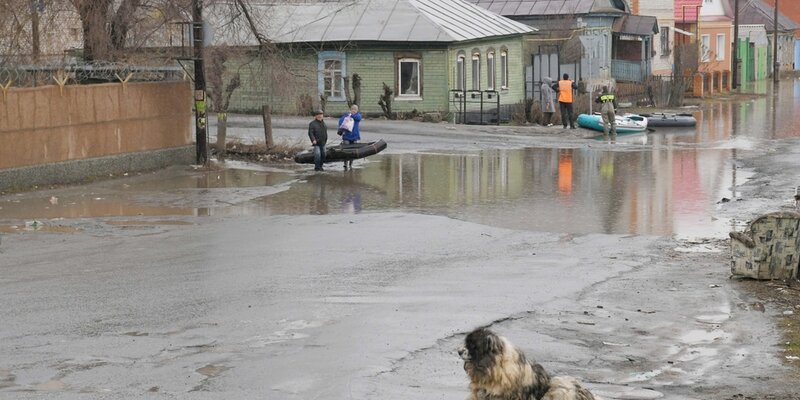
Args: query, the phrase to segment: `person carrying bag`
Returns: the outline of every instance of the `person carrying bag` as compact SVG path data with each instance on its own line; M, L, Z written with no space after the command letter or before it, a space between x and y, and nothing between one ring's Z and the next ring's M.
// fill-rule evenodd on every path
M340 117L339 122L339 127L337 134L342 135L342 144L354 144L361 140L359 125L362 119L362 115L359 111L358 105L353 104L348 112ZM344 169L347 170L348 168L352 169L352 160L344 160Z

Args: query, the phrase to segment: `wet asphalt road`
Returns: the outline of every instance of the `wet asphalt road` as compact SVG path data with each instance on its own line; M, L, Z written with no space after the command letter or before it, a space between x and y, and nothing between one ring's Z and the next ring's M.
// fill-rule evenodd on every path
M609 234L575 234L507 228L436 215L387 210L351 214L287 215L204 213L196 211L226 198L237 205L273 195L297 181L275 182L269 190L229 191L177 198L169 191L159 204L179 202L189 213L139 215L138 209L107 216L55 218L43 220L54 232L19 229L3 234L0 248L0 398L30 398L335 399L465 399L467 382L455 350L468 330L489 323L553 373L575 375L604 398L728 399L738 394L789 399L797 392L793 374L780 355L780 338L772 318L786 310L763 309L729 278L725 238L715 237L687 242L664 236ZM579 132L543 133L535 128L452 127L376 121L382 132L393 132L390 152L473 150L490 148L611 146L581 139ZM759 138L739 147L736 163L753 174L737 190L741 201L719 204L714 218L747 219L765 210L786 209L800 157L800 144L795 138ZM77 188L56 189L1 198L69 198L70 191L81 190L126 198L126 188L102 183ZM150 178L161 180L198 173L190 168L174 168L143 177L127 177L117 182ZM650 145L633 140L617 144L613 151L637 151ZM0 224L24 226L25 220L0 211ZM277 136L298 137L291 121ZM153 193L132 203L156 203Z

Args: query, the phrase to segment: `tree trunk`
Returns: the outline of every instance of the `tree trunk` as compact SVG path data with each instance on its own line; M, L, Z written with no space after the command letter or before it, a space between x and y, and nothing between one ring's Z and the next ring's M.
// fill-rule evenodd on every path
M111 44L115 52L123 50L126 45L127 36L130 26L134 19L133 16L140 4L140 0L123 0L112 20L110 30Z
M217 137L216 144L218 157L217 157L220 162L224 162L226 157L226 148L227 114L223 112L221 113L217 113Z
M38 2L32 2L31 5L32 12L31 19L32 48L33 63L37 63L39 61L40 51L40 42L39 19L39 15Z
M265 136L265 141L267 150L271 149L274 145L272 127L271 122L270 105L262 105L262 114L264 126Z
M361 77L357 74L353 74L353 83L352 81L354 95L353 102L353 104L359 105L360 107L361 103Z
M84 58L87 61L100 60L108 60L109 52L111 46L109 33L107 29L107 21L111 0L73 0L73 4L79 12L82 25L84 45Z
M343 78L344 86L344 90L346 101L348 108L348 109L353 105L353 101L351 99L351 94L350 90L349 85L350 80L348 76Z
M381 107L387 119L394 119L391 107L393 91L384 81L383 86L383 95L381 95L378 103Z

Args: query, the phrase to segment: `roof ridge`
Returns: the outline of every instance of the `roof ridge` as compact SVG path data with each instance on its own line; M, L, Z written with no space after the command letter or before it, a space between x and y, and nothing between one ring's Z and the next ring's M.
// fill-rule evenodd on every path
M458 40L448 31L450 30L443 28L442 24L438 23L431 18L427 13L419 8L416 3L416 0L403 0L416 10L422 18L434 25L434 26L438 32L452 40Z

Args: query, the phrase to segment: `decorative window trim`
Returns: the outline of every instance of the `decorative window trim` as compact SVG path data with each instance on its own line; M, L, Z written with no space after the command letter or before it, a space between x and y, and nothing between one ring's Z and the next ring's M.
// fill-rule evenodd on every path
M509 90L509 62L508 49L504 47L500 51L500 60L501 58L500 67L500 71L501 77L500 86L501 90Z
M487 90L495 90L497 86L496 84L497 70L496 65L495 50L490 48L487 52L486 60L487 66Z
M471 76L472 78L471 82L472 86L471 90L481 90L481 55L479 49L472 50L471 62L472 72Z
M395 71L395 92L394 99L399 101L414 100L423 100L424 86L423 61L421 53L417 52L398 52L394 54L395 61L394 65ZM417 62L417 83L418 93L414 94L401 94L401 62Z
M398 100L415 99L422 99L422 59L414 57L397 58L397 96L394 97ZM409 84L408 89L412 90L412 93L403 93L403 68L402 70L403 63L417 64L416 77L412 76ZM416 79L416 84L414 83Z
M718 61L723 61L725 58L725 51L726 37L725 33L717 33L716 36L716 55L715 59Z
M325 61L339 61L341 64L341 76L340 84L342 88L342 92L340 96L331 96L327 98L327 101L346 101L344 90L344 79L347 75L346 60L346 53L337 51L323 51L318 53L318 92L321 94L325 94Z
M456 58L456 71L455 80L456 78L455 87L458 90L466 90L466 54L462 51L458 51Z

